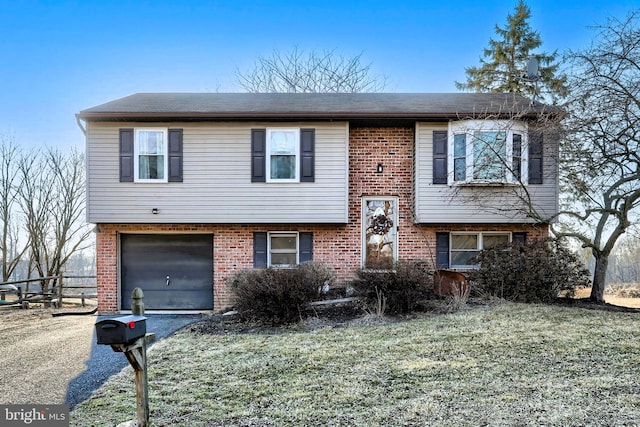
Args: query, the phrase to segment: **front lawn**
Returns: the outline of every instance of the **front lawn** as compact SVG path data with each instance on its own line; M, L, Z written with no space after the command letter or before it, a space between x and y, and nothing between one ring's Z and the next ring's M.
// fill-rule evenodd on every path
M244 332L222 331L216 334L200 334L188 330L155 344L149 351L149 388L152 426L430 426L530 425L535 426L635 425L640 419L640 314L609 312L556 306L501 304L445 315L427 315L415 320L323 328L307 331L297 330ZM71 426L109 426L135 418L135 391L133 373L129 367L72 412Z

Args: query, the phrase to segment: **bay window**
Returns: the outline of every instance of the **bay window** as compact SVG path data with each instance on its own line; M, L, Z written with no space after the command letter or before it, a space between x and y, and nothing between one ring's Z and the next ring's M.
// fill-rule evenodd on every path
M453 173L448 180L448 184L467 184L516 183L526 176L527 161L524 150L526 130L524 125L508 121L491 120L493 121L467 121L451 122L449 133L449 143L450 147L449 168Z

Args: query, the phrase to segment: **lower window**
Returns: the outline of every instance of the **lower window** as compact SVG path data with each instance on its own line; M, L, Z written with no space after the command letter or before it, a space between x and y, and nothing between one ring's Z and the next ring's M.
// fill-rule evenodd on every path
M508 244L511 242L511 233L483 232L477 233L450 233L450 266L453 268L475 268L477 265L472 262L472 258L478 254L481 250Z
M298 264L298 233L286 232L270 232L268 235L268 266L275 267L291 267Z

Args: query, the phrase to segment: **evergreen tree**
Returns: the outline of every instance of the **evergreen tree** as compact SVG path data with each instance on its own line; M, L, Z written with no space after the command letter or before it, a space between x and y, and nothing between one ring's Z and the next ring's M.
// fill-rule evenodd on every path
M534 52L542 43L539 33L532 30L528 22L531 15L530 9L523 0L520 0L513 15L507 15L507 23L505 27L496 26L495 30L499 40L490 39L488 48L484 49L483 56L480 60L480 66L466 68L467 79L465 83L456 82L456 87L461 90L480 92L503 93L514 93L531 98L544 99L555 103L560 98L567 95L566 80L565 75L557 76L558 66L555 62L557 54L556 50L552 54ZM531 57L535 57L539 64L538 76L534 79L527 77L527 65Z

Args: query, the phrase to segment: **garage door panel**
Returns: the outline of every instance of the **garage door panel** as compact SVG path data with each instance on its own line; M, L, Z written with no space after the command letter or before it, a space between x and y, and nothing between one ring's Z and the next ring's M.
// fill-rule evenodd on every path
M137 234L122 234L121 239L121 273L122 309L130 309L131 304L130 296L133 289L138 286L144 291L145 309L213 309L212 287L213 281L213 236L198 234L181 235Z

